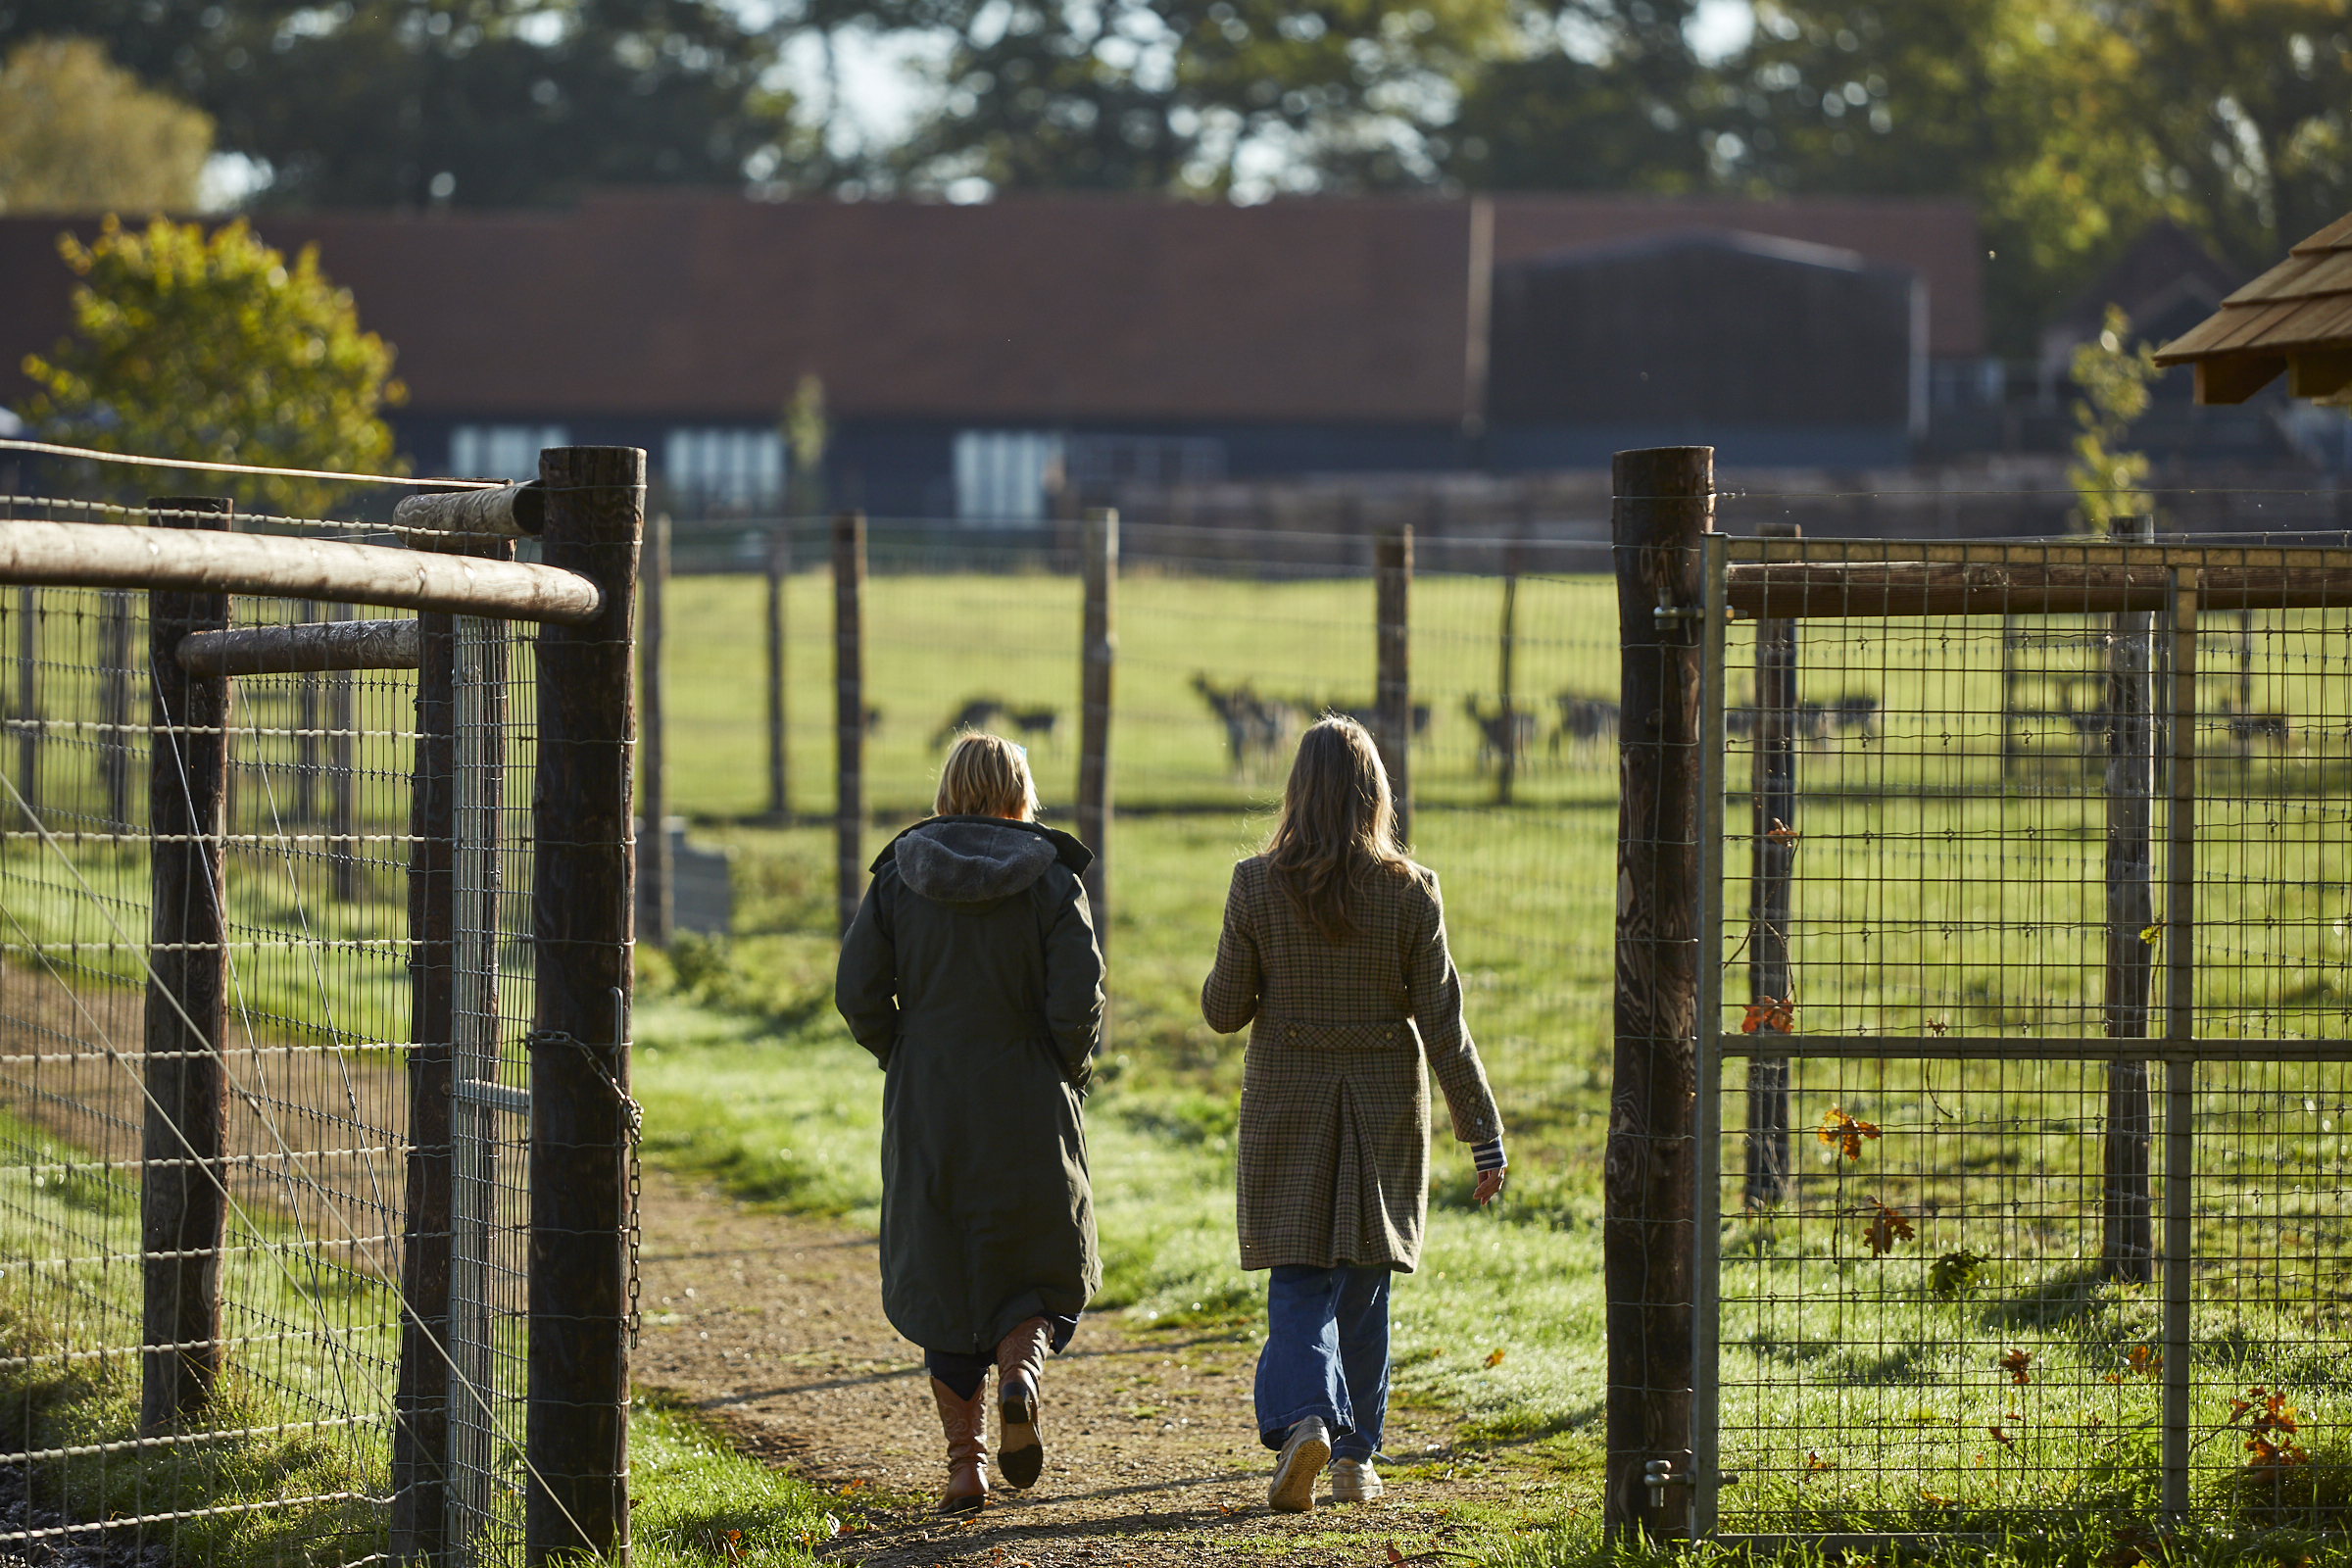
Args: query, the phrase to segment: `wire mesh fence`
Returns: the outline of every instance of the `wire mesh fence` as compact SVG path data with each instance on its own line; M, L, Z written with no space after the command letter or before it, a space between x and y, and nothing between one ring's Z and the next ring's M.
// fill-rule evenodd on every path
M1697 1520L1732 1534L1999 1534L2084 1517L2203 1516L2336 1530L2348 1522L2344 1265L2352 1213L2340 1140L2347 1065L2344 662L2352 654L2352 553L2186 542L1970 547L1742 539L1713 546L1717 611L1708 730L1719 751L1713 921L1700 944L1721 965L1703 1026Z
M535 1229L554 1225L578 1284L552 1333L561 1359L619 1353L626 1325L626 1064L628 613L639 492L604 449L578 449L587 478L551 503L550 545L591 565L527 577L618 609L542 660L551 633L528 622L437 611L384 622L347 602L199 590L1 588L0 928L0 1548L39 1560L512 1563L566 1543L626 1551L625 1378L534 1375ZM223 505L7 499L10 519L223 528ZM551 1157L580 1162L553 1206L534 1194L533 1100L563 1132ZM542 844L552 832L570 866L564 918L541 919ZM542 687L565 694L557 764L540 756ZM274 531L381 540L381 527L275 517ZM588 1006L549 994L546 970L580 972L594 971ZM289 540L283 556L314 574L353 570ZM530 1424L541 1406L564 1415L554 1442ZM457 541L464 554L511 556L503 541ZM552 1073L532 1047L563 1046Z

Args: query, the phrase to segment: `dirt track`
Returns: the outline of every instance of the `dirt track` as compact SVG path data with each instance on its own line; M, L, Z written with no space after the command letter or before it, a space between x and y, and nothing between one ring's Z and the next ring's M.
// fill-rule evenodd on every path
M952 1525L935 1522L929 1500L944 1472L937 1420L916 1351L892 1331L881 1314L874 1239L821 1224L752 1211L663 1176L649 1174L645 1193L644 1337L634 1370L639 1387L666 1391L716 1420L740 1447L844 1494L843 1514L860 1525L827 1549L830 1559L881 1568L926 1568L938 1564L1069 1568L1109 1563L1153 1568L1251 1557L1352 1567L1388 1562L1390 1541L1406 1557L1442 1553L1464 1527L1450 1516L1465 1504L1516 1496L1532 1483L1529 1471L1452 1451L1450 1423L1430 1411L1393 1409L1385 1446L1400 1464L1383 1469L1393 1490L1375 1503L1277 1516L1264 1506L1270 1456L1258 1446L1249 1409L1255 1341L1196 1331L1131 1332L1116 1313L1089 1317L1068 1352L1047 1364L1046 1475L1033 1493L998 1492L977 1520Z

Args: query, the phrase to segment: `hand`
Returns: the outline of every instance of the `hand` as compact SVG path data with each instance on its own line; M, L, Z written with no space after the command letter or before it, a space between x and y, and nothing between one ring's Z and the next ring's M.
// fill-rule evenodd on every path
M1479 1173L1474 1193L1474 1202L1483 1207L1501 1193L1508 1172L1506 1167Z

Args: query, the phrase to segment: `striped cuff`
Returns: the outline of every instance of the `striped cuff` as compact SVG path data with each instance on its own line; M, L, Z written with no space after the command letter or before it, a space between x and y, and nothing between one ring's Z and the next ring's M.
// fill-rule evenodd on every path
M1489 1142L1471 1146L1475 1169L1482 1174L1491 1171L1505 1169L1507 1164L1502 1138L1498 1137Z

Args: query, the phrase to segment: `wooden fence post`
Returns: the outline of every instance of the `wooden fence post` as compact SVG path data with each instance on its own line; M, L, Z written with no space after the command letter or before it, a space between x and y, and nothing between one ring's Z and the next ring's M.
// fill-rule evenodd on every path
M1498 685L1496 805L1510 805L1519 758L1517 711L1515 705L1516 604L1521 564L1521 549L1516 540L1505 546L1498 637Z
M1750 1004L1761 1006L1767 1019L1759 1027L1777 1034L1788 1030L1770 1018L1790 995L1788 933L1797 820L1796 791L1799 625L1794 619L1761 619L1756 624L1753 729L1751 864L1749 899ZM1788 1061L1784 1057L1749 1057L1743 1197L1756 1207L1777 1203L1785 1198L1789 1165ZM1796 538L1802 531L1795 523L1764 522L1756 529L1760 537Z
M1119 518L1115 509L1087 509L1083 523L1084 602L1082 619L1082 684L1076 815L1077 837L1095 853L1083 878L1099 942L1106 951L1109 922L1108 872L1113 796L1109 751L1116 646L1115 599L1119 547Z
M862 892L865 866L861 849L866 806L863 767L865 721L863 686L862 596L866 565L865 520L862 512L837 514L832 523L832 564L834 583L837 778L836 834L839 927L845 935L854 919Z
M648 530L640 582L643 606L638 645L640 666L639 779L639 812L642 824L636 837L642 905L641 939L658 948L669 946L674 930L674 870L666 822L664 672L664 603L670 564L670 520L666 514L656 516Z
M409 913L411 934L412 1048L409 1056L409 1121L402 1267L402 1330L392 1465L391 1556L396 1563L438 1564L446 1549L452 1199L452 1065L455 1031L455 748L454 617L440 612L419 614L416 742L412 786Z
M1615 932L1614 1078L1603 1172L1607 1362L1604 1525L1614 1540L1644 1529L1647 1465L1665 1461L1679 1483L1690 1478L1692 1352L1696 993L1700 855L1701 539L1713 522L1712 448L1685 447L1620 452L1614 457L1612 524L1621 632L1621 795ZM1666 1519L1679 1520L1690 1494L1680 1486L1667 1488ZM1646 1533L1675 1535L1662 1518Z
M610 1559L627 1535L628 1281L636 1237L629 1178L635 1162L628 1043L635 878L630 857L633 781L632 626L645 480L645 453L636 448L571 447L542 451L539 475L547 488L542 560L591 578L602 591L602 612L583 625L545 624L537 639L537 764L533 906L537 955L530 1062L530 1221L525 1525L525 1556L537 1568L583 1549Z
M2156 785L2153 659L2156 616L2151 612L2115 612L2107 639L2105 804L2106 808L2104 1025L2108 1038L2138 1039L2148 1036L2154 954L2152 802ZM2153 1120L2149 1063L2140 1059L2108 1062L2103 1164L2102 1267L2108 1278L2144 1284L2154 1279L2153 1208L2150 1158ZM2152 517L2114 517L2110 531L2120 542L2142 542L2152 537Z
M792 544L789 520L770 531L765 561L766 720L767 738L768 816L780 826L790 821L790 810L787 741L786 667L787 595L792 564Z
M318 820L317 801L318 781L318 743L321 726L318 697L322 674L306 672L293 675L295 705L294 735L294 795L292 813L294 820L308 827ZM318 622L321 606L306 600L297 606L297 623L307 625Z
M1375 738L1395 798L1398 845L1405 848L1411 844L1413 804L1410 758L1413 724L1410 661L1409 603L1414 562L1413 531L1409 524L1383 531L1375 540L1376 636L1375 709L1378 732Z
M225 593L159 591L149 595L152 742L150 783L152 971L145 1004L146 1106L142 1151L143 1345L157 1348L142 1354L141 1430L156 1433L198 1417L208 1406L220 1373L220 1259L225 1214L222 1159L227 1089L220 1054L227 1008L224 848L230 689L227 676L191 676L176 662L177 644L190 633L226 627L231 610ZM227 530L232 503L221 497L166 497L147 502L152 526Z

